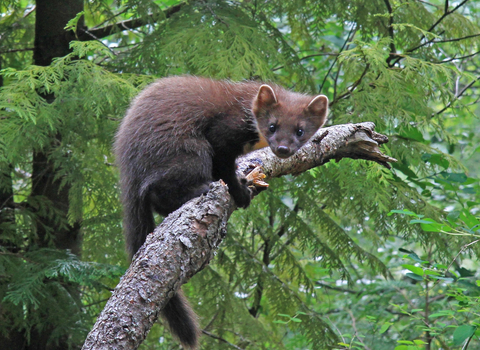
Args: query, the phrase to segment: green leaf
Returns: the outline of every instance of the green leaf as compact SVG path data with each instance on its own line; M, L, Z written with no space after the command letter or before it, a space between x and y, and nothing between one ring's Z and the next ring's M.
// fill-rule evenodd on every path
M458 327L454 330L453 337L453 345L456 346L460 346L467 339L473 336L477 328L476 326L466 325L462 325Z
M406 264L402 264L401 266L410 271L416 274L417 275L422 276L424 275L424 271L421 267L413 266L415 265Z
M438 165L446 169L448 168L450 164L443 154L431 154L425 153L427 154L422 155L421 159L428 162L432 164Z
M404 215L419 217L419 218L423 217L423 215L419 215L409 210L404 209L402 210L392 210L386 215L390 216L394 214L406 214Z
M420 224L423 230L427 232L449 232L453 230L449 225L439 223L434 220L429 218L425 218L425 219L418 220L420 219L415 219L410 221L410 224Z
M389 322L385 322L387 323L384 323L381 327L379 331L379 334L382 334L386 332L393 323Z
M467 175L464 173L454 173L442 172L439 174L443 175L445 180L452 183L463 183L467 181Z
M459 217L469 228L472 228L480 224L480 221L466 209L463 209L460 214Z
M423 281L423 277L414 273L407 273L406 276L415 280L419 281Z

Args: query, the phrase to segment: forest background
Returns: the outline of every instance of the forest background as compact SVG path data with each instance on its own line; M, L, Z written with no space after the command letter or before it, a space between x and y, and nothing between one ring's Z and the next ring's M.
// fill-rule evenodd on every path
M161 76L188 74L235 80L252 79L276 82L296 91L326 94L331 101L328 125L373 121L377 131L390 137L382 151L399 160L391 171L373 162L348 159L335 161L297 176L271 180L270 188L255 199L249 209L235 211L229 222L228 233L213 262L183 287L201 320L203 349L477 349L480 345L479 209L480 116L480 1L366 0L311 1L131 0L3 0L0 4L0 240L0 343L4 349L79 349L115 285L128 266L122 234L117 171L112 154L112 139L131 99L150 82ZM153 328L141 349L178 349L178 345L160 323Z

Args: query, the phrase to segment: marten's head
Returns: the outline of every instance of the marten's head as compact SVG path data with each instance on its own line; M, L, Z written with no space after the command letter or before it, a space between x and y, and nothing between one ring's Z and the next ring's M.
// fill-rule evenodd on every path
M325 95L320 95L313 97L291 92L280 88L273 89L270 85L263 84L259 89L257 95L253 101L252 110L257 120L258 128L268 143L273 152L280 158L288 158L306 143L325 122L328 111L328 99Z

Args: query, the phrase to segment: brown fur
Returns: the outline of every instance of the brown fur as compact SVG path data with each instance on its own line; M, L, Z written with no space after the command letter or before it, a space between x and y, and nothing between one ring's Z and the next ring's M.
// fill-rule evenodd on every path
M147 234L154 230L153 210L165 216L189 200L208 192L210 182L221 179L228 185L230 193L239 207L248 207L252 195L245 182L238 179L235 172L235 159L247 149L255 148L260 139L259 132L277 156L285 158L295 153L325 122L329 100L323 95L315 97L294 93L276 85L265 85L255 82L233 83L202 78L185 76L160 79L149 86L136 97L122 122L116 137L115 149L121 176L122 199L124 207L124 227L128 251L132 257L144 242ZM164 315L169 322L172 331L183 344L191 348L197 348L199 330L190 308L184 298L179 293L164 310Z

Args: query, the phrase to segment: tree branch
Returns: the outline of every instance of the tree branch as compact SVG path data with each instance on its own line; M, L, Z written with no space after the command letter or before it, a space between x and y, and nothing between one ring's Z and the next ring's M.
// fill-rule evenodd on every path
M384 0L386 6L389 14L389 23L388 32L391 39L390 48L390 54L395 54L396 50L394 42L394 38L393 17L393 11L390 3L389 0ZM390 55L387 59L387 63L390 67L390 63L394 56Z
M432 114L431 117L433 117L442 113L453 105L453 103L457 101L464 93L478 81L480 80L480 76L477 77L477 78L473 80L468 84L456 95L454 97L446 106L437 112Z
M77 36L79 41L99 40L121 31L135 29L141 27L145 25L149 22L144 18L136 19L128 20L116 23L105 27L88 29L82 28L78 28ZM171 7L163 11L166 18L169 18L174 14L180 11L185 4L184 2L179 4ZM154 15L150 15L148 19L153 20Z
M235 205L224 183L220 181L212 184L211 189L207 195L193 199L167 217L147 238L145 243L136 254L130 267L116 288L85 342L83 349L136 349L144 339L158 316L159 312L185 282L209 263L225 235L228 218L235 209ZM373 123L368 123L340 125L322 129L301 149L293 156L288 159L280 159L274 156L270 149L260 149L238 160L240 171L261 164L268 179L288 174L298 174L312 168L326 163L332 159L350 158L372 160L389 168L388 162L397 161L381 153L378 145L388 142L388 138L375 132Z
M445 9L443 15L426 31L428 32L432 32L436 27L439 24L449 15L453 13L459 8L465 4L468 0L464 0L453 9L450 11L448 11L448 0L447 0L445 4ZM407 53L411 53L419 48L423 47L424 45L428 44L428 40L427 43L421 44L413 48L407 50ZM422 36L419 41L421 42L424 38L425 40L425 35L422 35Z

